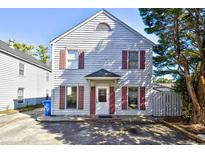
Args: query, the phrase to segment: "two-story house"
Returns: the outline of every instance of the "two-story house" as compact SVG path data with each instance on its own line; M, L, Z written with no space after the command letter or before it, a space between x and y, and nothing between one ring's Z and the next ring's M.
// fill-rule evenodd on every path
M148 115L152 114L152 103L151 92L152 86L151 82L152 72L152 48L154 43L133 29L105 10L101 10L86 20L51 41L52 49L52 70L53 74L52 83L52 115L142 115L140 114Z
M51 68L33 57L21 51L15 49L10 45L0 40L0 111L8 109L14 109L30 105L34 105L42 102L46 97L50 97L51 93Z

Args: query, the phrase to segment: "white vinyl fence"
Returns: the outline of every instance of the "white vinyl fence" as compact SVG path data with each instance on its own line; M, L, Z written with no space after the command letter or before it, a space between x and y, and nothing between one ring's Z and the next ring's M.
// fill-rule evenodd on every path
M153 116L181 116L182 112L182 101L181 96L177 93L170 91L161 91L163 92L154 91L152 95L152 108Z

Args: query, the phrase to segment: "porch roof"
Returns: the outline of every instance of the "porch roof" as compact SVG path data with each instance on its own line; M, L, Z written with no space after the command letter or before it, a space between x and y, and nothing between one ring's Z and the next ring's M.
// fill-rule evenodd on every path
M120 75L114 73L106 70L105 69L101 69L97 71L85 76L86 79L119 79L120 77Z

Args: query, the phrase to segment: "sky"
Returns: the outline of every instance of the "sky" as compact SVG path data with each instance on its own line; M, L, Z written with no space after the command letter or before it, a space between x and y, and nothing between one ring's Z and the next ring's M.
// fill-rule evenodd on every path
M99 8L94 9L84 8L73 9L69 8L65 9L60 8L58 9L42 9L0 9L0 40L7 41L10 39L14 39L17 42L19 42L37 46L37 45L41 44L45 45L49 47L49 54L51 46L49 42L53 39L81 22L94 14L101 9ZM140 33L156 43L158 38L153 34L148 34L144 31L145 25L144 25L141 17L140 17L138 9L110 9L106 9L106 10L121 20L136 30Z

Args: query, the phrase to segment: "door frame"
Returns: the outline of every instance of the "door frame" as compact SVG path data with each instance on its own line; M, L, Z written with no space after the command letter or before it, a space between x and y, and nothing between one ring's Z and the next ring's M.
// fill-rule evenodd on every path
M110 115L110 94L109 89L110 91L109 86L110 85L97 85L96 88L96 102L95 107L96 105L95 111L96 115ZM107 112L103 113L102 114L97 112L98 110L97 111L98 101L98 89L106 89L107 96L106 97L107 101L105 102L100 102L102 103L106 103L107 108Z

